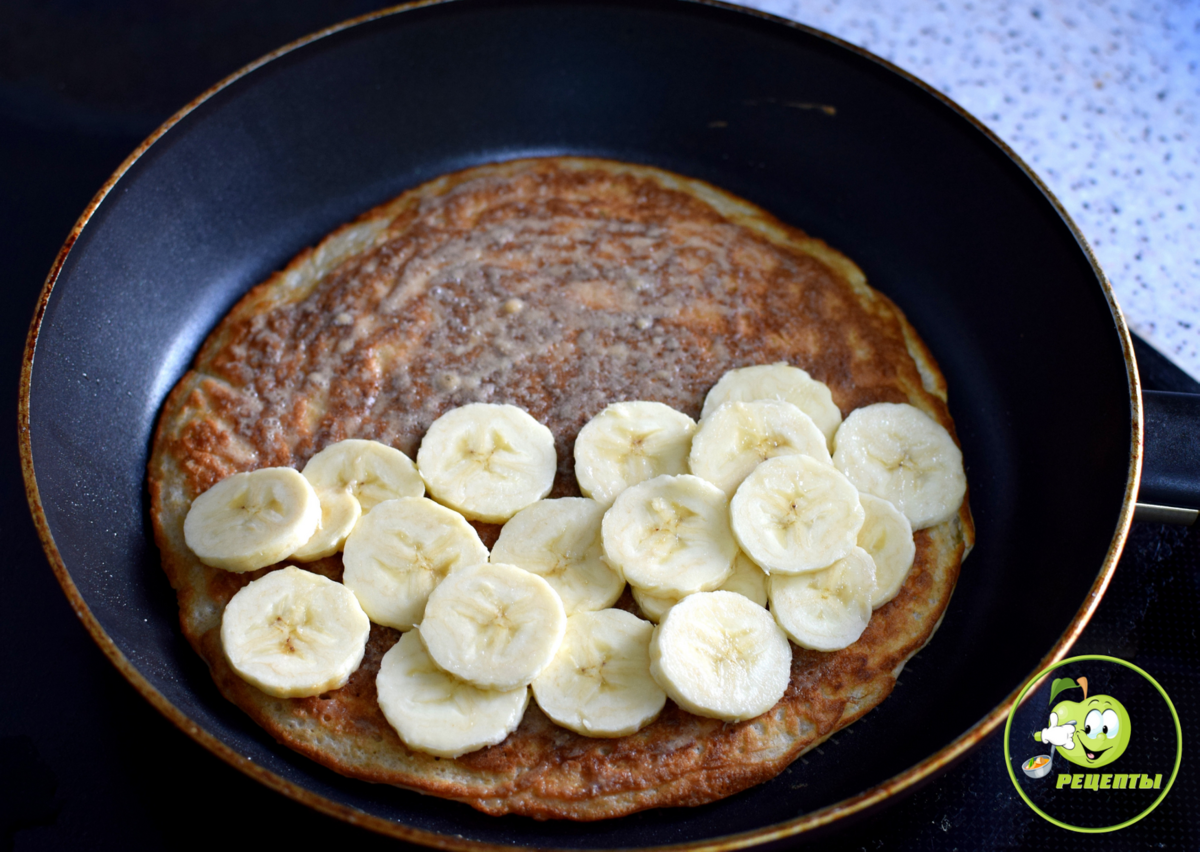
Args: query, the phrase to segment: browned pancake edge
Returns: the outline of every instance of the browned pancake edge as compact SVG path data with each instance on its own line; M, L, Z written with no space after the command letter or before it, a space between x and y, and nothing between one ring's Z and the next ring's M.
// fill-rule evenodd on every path
M831 248L711 185L648 167L584 158L543 158L476 167L417 187L338 230L245 296L220 324L163 408L149 466L152 518L164 568L178 594L183 634L209 665L219 690L280 742L345 775L463 801L487 813L593 821L654 807L704 804L772 778L802 753L871 710L890 693L902 665L928 641L943 615L975 532L966 499L955 519L916 534L917 560L897 598L875 612L863 637L845 650L823 654L794 647L791 681L784 699L765 715L736 725L694 716L669 703L659 719L634 735L611 739L586 738L550 723L532 701L520 728L499 745L453 759L437 758L406 748L378 709L374 685L380 659L400 634L374 625L363 663L345 687L311 699L273 699L235 676L220 649L219 630L222 608L239 588L272 569L238 575L201 565L183 542L182 522L194 496L233 472L275 465L301 467L314 452L348 436L381 439L414 456L425 427L447 409L473 401L518 403L553 430L560 459L553 497L577 494L570 451L579 428L607 404L624 399L657 399L697 418L705 393L727 369L786 360L828 384L842 412L880 401L912 403L955 432L946 404L946 385L931 354L894 303L869 287L857 266ZM340 580L338 556L303 566ZM498 528L480 525L489 547Z

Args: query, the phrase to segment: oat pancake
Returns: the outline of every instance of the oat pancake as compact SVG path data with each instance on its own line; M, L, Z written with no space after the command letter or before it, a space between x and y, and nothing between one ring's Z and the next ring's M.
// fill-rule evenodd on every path
M153 523L165 570L178 594L183 633L207 662L221 691L283 743L344 774L464 801L487 813L587 820L617 816L652 807L703 804L771 778L806 750L863 715L888 695L904 662L927 642L941 618L974 535L967 502L949 522L916 533L916 564L896 598L875 612L864 635L848 648L827 654L795 648L786 697L760 718L735 724L690 715L670 702L658 720L632 736L592 740L554 725L531 703L518 730L500 744L451 760L406 749L377 706L374 682L381 658L400 633L373 624L363 664L344 688L311 698L273 699L234 675L223 655L218 635L223 607L237 590L269 570L237 575L202 565L184 545L182 523L193 498L229 474L266 466L301 466L322 447L350 437L380 440L414 457L427 426L448 409L475 401L518 404L552 430L560 463L552 496L577 496L571 449L580 427L612 401L657 400L697 418L707 390L730 368L787 361L827 384L842 413L876 402L911 402L954 433L942 378L931 356L895 305L870 288L855 264L822 243L709 185L651 168L591 159L546 157L481 167L439 178L363 215L251 291L218 327L164 407L149 468ZM305 566L340 580L340 555ZM489 547L500 528L476 524ZM638 611L627 591L619 606Z

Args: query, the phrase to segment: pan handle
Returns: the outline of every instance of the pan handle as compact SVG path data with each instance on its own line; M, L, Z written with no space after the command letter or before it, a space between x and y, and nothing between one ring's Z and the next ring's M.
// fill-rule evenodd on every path
M1196 394L1144 390L1142 394L1145 433L1143 465L1134 520L1162 523L1193 524L1200 515L1200 395Z

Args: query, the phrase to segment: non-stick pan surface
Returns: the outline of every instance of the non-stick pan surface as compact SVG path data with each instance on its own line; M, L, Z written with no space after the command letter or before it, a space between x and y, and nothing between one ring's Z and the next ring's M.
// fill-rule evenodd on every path
M310 804L410 839L448 845L615 847L774 839L852 810L935 771L999 723L1009 698L1048 656L1061 656L1097 602L1128 528L1139 457L1138 407L1127 332L1085 245L1045 190L1001 144L944 98L869 55L802 27L728 7L678 2L458 2L409 7L329 32L236 76L185 111L122 169L89 210L52 272L32 334L22 398L26 471L36 521L61 582L98 642L136 687L186 731L240 769ZM145 465L158 408L210 329L242 293L340 223L428 178L459 168L521 155L590 154L645 163L701 178L751 200L845 252L906 312L943 366L966 463L979 537L938 634L906 668L892 698L770 783L703 808L658 810L587 826L482 816L465 806L345 779L279 746L222 697L179 632L176 606L148 531Z

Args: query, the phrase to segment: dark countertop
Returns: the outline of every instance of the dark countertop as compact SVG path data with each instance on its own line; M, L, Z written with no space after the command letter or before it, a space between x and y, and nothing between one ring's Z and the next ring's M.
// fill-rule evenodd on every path
M232 828L286 847L354 844L356 849L395 848L402 845L308 810L231 769L178 730L147 703L108 662L72 611L47 564L27 509L14 430L11 425L3 444L3 530L10 543L7 593L0 598L0 789L0 849L164 849L217 847L236 838ZM11 303L3 315L0 352L10 424L14 424L22 348L38 293L63 239L96 190L128 154L172 112L226 74L289 40L374 8L367 2L193 2L85 4L21 1L0 6L0 236ZM1001 737L993 736L948 772L874 814L799 845L833 849L1200 849L1200 772L1188 754L1171 793L1157 810L1135 826L1107 835L1076 835L1046 824L1019 800L1005 772ZM1136 524L1110 589L1072 653L1107 653L1134 662L1164 682L1182 716L1185 742L1199 726L1200 530ZM1139 364L1148 388L1200 391L1200 386L1152 350L1139 348Z

